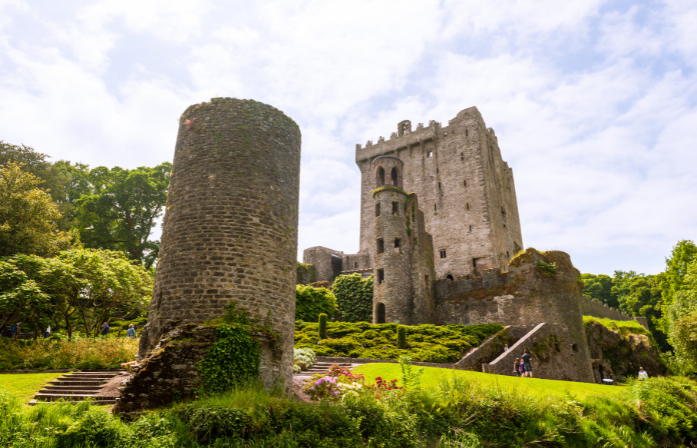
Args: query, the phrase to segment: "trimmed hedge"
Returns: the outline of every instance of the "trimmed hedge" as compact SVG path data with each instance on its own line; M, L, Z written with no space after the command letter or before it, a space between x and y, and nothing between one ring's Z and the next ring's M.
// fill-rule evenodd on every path
M361 274L356 273L349 275L341 275L336 278L333 284L332 288L342 320L348 322L358 322L367 321L372 319L373 293L373 275L363 279Z
M327 323L327 339L320 340L318 333L318 324L296 321L295 348L311 347L318 356L330 356L375 359L392 359L397 360L402 356L410 356L413 361L441 363L457 362L467 350L481 344L485 339L501 330L503 326L495 324L472 325L468 326L454 325L438 326L432 325L405 326L407 349L400 350L397 345L397 332L400 325L395 323L381 324L338 322Z
M332 317L336 311L336 300L332 292L324 288L317 288L312 286L296 285L296 308L295 319L301 321L306 321L317 322L319 315L324 313Z

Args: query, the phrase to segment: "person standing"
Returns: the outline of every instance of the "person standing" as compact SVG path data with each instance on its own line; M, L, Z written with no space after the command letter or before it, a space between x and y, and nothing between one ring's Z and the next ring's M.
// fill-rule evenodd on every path
M50 336L51 328L49 324L46 329L44 333L44 338L48 338Z
M108 333L110 328L106 321L104 322L101 327L101 335L106 336Z
M639 370L638 379L642 381L648 379L649 377L647 373L643 368L644 367L640 367Z
M503 349L505 350L503 351L508 351L509 349L508 344L505 344Z
M128 329L127 332L127 337L132 339L136 339L136 333L135 329L134 324L130 324Z
M523 362L525 371L524 376L532 378L533 377L531 361L531 355L528 349L524 349L524 353L521 357Z
M515 376L520 377L520 367L521 361L520 363L520 358L516 358L515 362L514 363L514 370L513 372Z

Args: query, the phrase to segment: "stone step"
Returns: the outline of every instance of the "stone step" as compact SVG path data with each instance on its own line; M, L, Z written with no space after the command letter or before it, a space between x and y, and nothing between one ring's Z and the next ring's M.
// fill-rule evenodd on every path
M97 386L101 387L107 382L101 381L59 381L50 381L48 384L58 386Z
M90 379L110 379L116 376L117 375L84 375L70 374L72 375L67 375L63 377L66 378L71 378Z
M104 397L108 399L95 401L94 400L93 404L98 405L115 405L117 400L113 397ZM57 402L53 401L41 401L33 400L28 403L30 406L34 406L40 403L49 404L53 404ZM77 404L81 401L65 401L65 403Z
M89 394L62 394L44 393L40 393L33 397L37 400L50 401L57 401L63 399L69 399L72 401L81 401L89 398L95 401L111 400L115 400L115 397L104 397L96 396Z
M100 386L79 386L81 385L59 386L49 385L44 387L45 390L52 390L58 392L64 391L81 390L90 390L97 391L103 388Z
M40 390L38 394L59 395L69 396L76 395L93 395L99 392L100 389L96 389L88 390L78 388L69 390L58 390L45 388Z

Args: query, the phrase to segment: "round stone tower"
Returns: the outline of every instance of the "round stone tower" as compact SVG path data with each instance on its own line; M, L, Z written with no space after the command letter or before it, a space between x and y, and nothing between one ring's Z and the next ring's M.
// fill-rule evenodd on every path
M141 357L157 344L161 335L177 321L200 323L223 316L229 301L235 301L238 309L243 308L263 322L269 316L273 330L281 333L280 354L271 355L262 348L261 375L267 387L282 379L289 388L292 379L299 180L301 134L295 122L274 107L251 100L215 98L209 102L191 106L181 115L175 152L149 320L141 338L140 353Z
M411 324L413 319L413 294L411 274L412 271L409 242L411 230L407 223L411 216L411 210L407 210L408 194L401 189L403 177L403 163L398 157L383 156L373 160L376 179L376 188L373 193L375 208L375 244L373 318L373 323L392 323Z

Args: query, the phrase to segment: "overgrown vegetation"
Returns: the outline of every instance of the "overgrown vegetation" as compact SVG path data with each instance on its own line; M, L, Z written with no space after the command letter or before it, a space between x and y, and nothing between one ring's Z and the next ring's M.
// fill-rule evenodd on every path
M7 338L0 338L0 370L25 370L74 369L92 370L97 369L119 369L121 363L133 361L138 351L138 340L112 337L106 338L88 338L76 337L72 341L59 339L19 340Z
M320 314L325 313L331 316L335 314L337 308L335 296L331 291L325 288L300 285L296 285L296 305L295 320L314 322L318 319Z
M415 361L445 363L454 362L460 359L464 351L481 344L484 340L502 329L501 325L491 324L464 326L458 325L437 326L432 325L404 326L407 345L407 349L398 349L397 333L400 324L381 324L337 322L328 323L327 339L320 339L318 324L314 323L296 322L295 343L296 348L308 347L313 349L318 356L331 356L376 359L398 359L402 356L409 356Z
M372 316L373 284L374 281L372 273L369 277L363 278L358 272L350 275L341 275L336 278L332 287L332 291L335 297L341 318L344 322L363 322L371 320Z
M641 382L631 382L624 388L613 388L614 395L530 394L516 388L496 387L463 376L441 381L437 386L419 388L414 380L407 385L398 373L395 378L380 378L380 387L375 380L360 388L338 388L340 394L327 397L319 403L306 403L286 399L280 391L266 392L254 385L234 388L229 392L142 415L135 422L126 423L105 409L86 402L79 404L41 404L32 408L25 407L11 394L0 392L0 446L69 447L75 446L138 447L339 447L480 447L542 446L551 447L681 447L697 437L696 383L683 378L654 378ZM526 380L516 379L522 385Z

